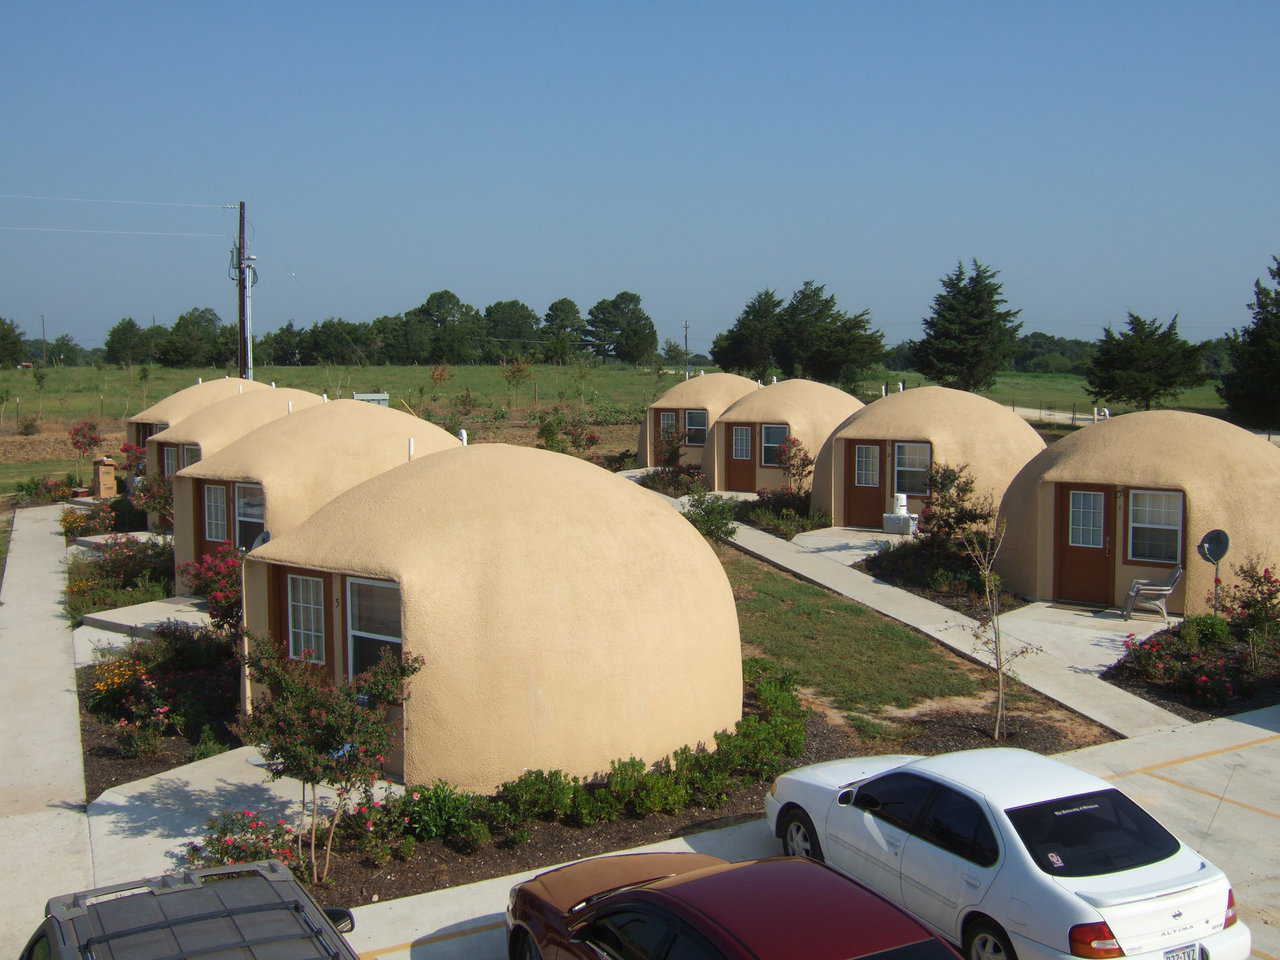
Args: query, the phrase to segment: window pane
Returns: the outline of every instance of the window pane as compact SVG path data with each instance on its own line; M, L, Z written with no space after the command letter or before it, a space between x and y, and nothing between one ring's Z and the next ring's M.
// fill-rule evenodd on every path
M762 425L761 463L765 466L775 466L779 465L778 446L788 437L788 427L784 425Z
M289 575L288 583L290 656L298 659L305 657L314 662L323 663L325 659L323 581L317 578Z
M220 485L206 485L204 489L205 521L205 539L212 541L223 541L227 540L226 509L226 488Z
M349 580L350 619L352 631L394 638L400 638L400 596L398 587L395 583L379 584Z
M879 456L880 448L876 446L869 446L857 445L855 461L855 485L874 487L879 486Z
M189 466L200 461L200 449L198 445L183 445L182 452L183 466Z
M262 488L259 484L236 484L236 506L238 519L262 521L264 517L264 500Z
M990 848L994 846L994 839L978 804L971 799L951 789L941 788L931 804L922 826L921 835L932 843L960 857L986 865L994 861ZM975 843L980 827L986 827L983 846L988 848L979 855L975 850Z
M660 431L665 434L670 432L674 432L676 428L676 413L669 411L660 413Z
M763 432L763 443L767 445L777 445L787 438L788 432L788 427L784 425L766 425L762 428Z
M353 634L352 639L353 660L352 669L352 675L363 673L376 665L384 648L392 651L395 656L399 657L401 652L401 644L397 641L376 638Z
M1156 863L1178 852L1179 842L1148 814L1120 791L1110 789L1007 810L1007 814L1024 846L1042 871L1053 876L1074 877L1108 874Z
M734 426L733 431L733 459L748 460L752 458L751 447L751 427Z
M1080 491L1070 491L1070 523L1069 542L1071 546L1103 547L1104 519L1104 495L1098 492Z
M1179 526L1181 522L1181 495L1177 493L1153 493L1133 492L1132 497L1132 518L1135 523L1155 525Z
M932 788L932 782L911 774L899 773L887 775L858 788L857 797L873 797L881 805L871 813L877 817L904 829L909 829Z
M686 431L685 444L691 446L704 446L705 442L708 420L707 410L686 410L685 415L685 425Z
M1172 563L1178 560L1180 535L1178 530L1159 528L1135 526L1131 533L1131 554L1133 559Z
M898 466L903 468L927 470L930 466L931 454L931 445L926 443L896 443L896 450Z
M923 496L928 494L928 471L931 460L931 445L926 443L895 443L895 492Z
M163 472L166 476L174 474L177 469L177 451L175 447L171 446L165 446L162 448L163 464Z

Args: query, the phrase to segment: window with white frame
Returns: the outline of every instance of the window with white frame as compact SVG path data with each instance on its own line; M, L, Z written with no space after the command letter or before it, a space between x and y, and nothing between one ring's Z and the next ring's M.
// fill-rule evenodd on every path
M855 445L855 486L866 487L879 487L880 446L876 445Z
M370 580L352 577L347 580L348 635L350 648L349 671L352 677L371 668L377 663L383 649L391 649L396 656L400 655L402 642L400 619L400 593L398 584L388 581Z
M204 539L210 541L227 541L227 516L226 487L220 484L206 484L203 489L204 507Z
M236 524L237 546L243 550L250 549L265 527L264 520L264 498L261 484L237 483L235 489Z
M748 426L732 426L732 458L736 460L750 460L752 456L752 429Z
M1141 562L1180 563L1183 520L1183 496L1182 492L1132 490L1129 494L1129 560Z
M688 446L704 446L708 427L708 414L706 410L691 410L685 410L685 436L684 443Z
M915 442L896 442L895 447L895 492L921 496L927 496L929 491L928 478L931 461L931 444Z
M661 411L659 414L659 430L660 436L670 436L675 434L677 419L675 411Z
M162 448L162 471L164 476L171 476L178 471L178 453L177 448L171 445L164 445Z
M777 467L780 463L779 456L779 448L788 436L789 430L788 425L766 424L762 426L761 447L761 466Z
M201 457L200 452L200 448L198 445L186 444L182 446L182 463L183 467L190 466L200 461Z
M1102 492L1071 490L1070 494L1069 535L1069 545L1075 547L1103 548L1104 544L1105 514L1105 496Z
M325 663L324 598L324 584L321 578L289 574L288 579L288 621L290 658L305 659L314 663Z

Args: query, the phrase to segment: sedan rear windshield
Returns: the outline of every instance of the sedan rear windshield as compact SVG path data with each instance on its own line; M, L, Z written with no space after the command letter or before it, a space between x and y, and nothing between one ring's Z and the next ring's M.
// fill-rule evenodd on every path
M1006 810L1008 816L1027 850L1041 870L1052 876L1071 877L1093 876L1145 866L1170 857L1179 849L1179 842L1154 819L1120 791L1110 789Z

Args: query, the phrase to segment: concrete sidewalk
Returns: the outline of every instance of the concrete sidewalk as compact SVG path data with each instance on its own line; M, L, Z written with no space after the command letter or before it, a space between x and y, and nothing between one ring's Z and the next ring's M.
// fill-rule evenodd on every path
M1134 627L1154 630L1159 624L1095 619L1090 613L1044 604L1034 604L1000 618L1008 651L1030 644L1044 652L1018 659L1014 671L1023 683L1128 738L1171 729L1188 723L1176 715L1099 679L1097 675L1119 656L1125 635ZM976 641L977 620L883 582L831 558L844 555L828 542L808 546L784 540L740 523L732 542L745 552L915 628L962 655L992 665L993 659Z
M16 510L0 604L0 726L4 731L3 761L0 765L0 860L7 868L0 872L0 900L7 906L0 914L0 943L16 952L38 923L48 897L93 886L88 824L84 811L84 785L71 633L61 608L65 549L58 522L63 505Z

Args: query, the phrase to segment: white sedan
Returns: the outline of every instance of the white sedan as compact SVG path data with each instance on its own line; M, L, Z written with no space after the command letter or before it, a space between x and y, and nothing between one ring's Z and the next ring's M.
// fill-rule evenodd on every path
M1233 894L1225 874L1168 832L1144 810L1105 781L1023 749L992 748L933 756L881 756L832 761L796 769L777 778L765 798L765 814L787 853L825 861L897 903L963 949L967 960L1058 960L1126 957L1144 960L1245 960L1251 952L1251 933L1237 918Z

